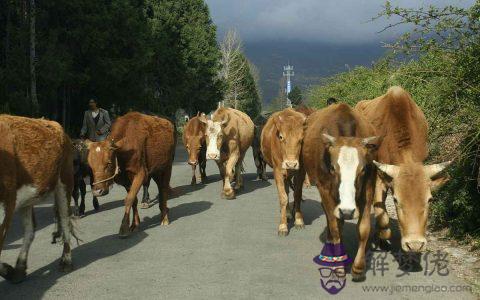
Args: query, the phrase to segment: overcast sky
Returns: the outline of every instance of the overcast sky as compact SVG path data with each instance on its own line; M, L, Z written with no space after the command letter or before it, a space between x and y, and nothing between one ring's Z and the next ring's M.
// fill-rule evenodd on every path
M289 40L300 40L317 42L340 43L354 44L387 39L397 33L391 30L383 34L377 34L389 21L385 20L369 22L370 19L378 14L385 2L381 0L252 0L205 0L209 5L213 19L218 27L220 36L229 28L237 28L244 41L250 41L274 39ZM453 4L461 6L470 6L475 0L426 0L422 1L414 0L391 0L392 4L397 4L403 7L415 7L432 4L442 6L449 4Z

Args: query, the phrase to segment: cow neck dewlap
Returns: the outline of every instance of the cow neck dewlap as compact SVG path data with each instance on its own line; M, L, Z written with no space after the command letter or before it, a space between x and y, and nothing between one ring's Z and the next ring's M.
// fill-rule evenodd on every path
M339 189L340 203L340 207L342 208L355 209L355 196L356 192L355 185L356 173L359 163L358 152L356 148L346 146L342 146L339 153L338 160L338 164L340 168L340 182Z

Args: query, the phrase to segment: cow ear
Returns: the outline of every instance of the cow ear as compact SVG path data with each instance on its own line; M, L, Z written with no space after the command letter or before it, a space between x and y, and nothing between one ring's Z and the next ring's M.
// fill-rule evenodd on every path
M207 124L207 119L206 115L202 113L198 118L200 122L201 122L205 124Z
M229 122L230 118L230 117L228 114L226 115L225 116L221 122L221 125L224 126Z
M114 139L111 139L110 142L110 149L114 151L115 151L122 147L124 143L124 139L118 140L119 141L114 141Z
M431 187L431 191L434 192L436 191L446 183L450 180L450 176L448 174L441 176L437 176L436 178L431 180L430 185Z
M322 139L325 144L332 147L334 146L336 142L336 138L326 133L323 133L322 135Z
M369 137L362 139L362 145L368 149L369 150L377 150L379 147L383 139L383 137L379 136L371 136L373 137Z

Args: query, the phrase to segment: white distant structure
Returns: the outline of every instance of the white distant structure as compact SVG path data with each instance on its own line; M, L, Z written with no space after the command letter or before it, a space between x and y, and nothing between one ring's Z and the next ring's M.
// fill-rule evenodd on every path
M292 107L292 104L289 98L288 98L291 91L291 77L295 76L294 75L294 67L289 64L286 66L284 66L284 69L283 76L286 77L286 87L285 91L287 96L287 101L286 106L288 107Z

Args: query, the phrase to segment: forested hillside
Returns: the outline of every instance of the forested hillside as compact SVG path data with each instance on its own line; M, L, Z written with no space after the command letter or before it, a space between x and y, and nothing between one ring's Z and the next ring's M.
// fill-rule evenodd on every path
M372 99L381 95L392 85L400 85L410 92L415 100L422 108L428 120L430 128L430 162L453 160L453 165L450 169L451 181L436 195L430 220L434 228L448 227L451 234L468 242L470 237L477 238L476 248L480 247L478 241L480 237L480 175L479 171L480 155L480 2L478 1L469 10L451 6L444 8L430 7L418 10L400 8L391 6L388 1L385 10L378 17L395 17L399 24L410 24L414 29L406 34L395 43L387 46L392 50L390 55L376 62L373 67L358 67L348 72L341 73L327 79L320 85L313 87L309 92L310 103L318 107L324 107L327 97L335 97L352 105L363 99Z
M0 1L0 112L31 116L42 116L59 121L64 124L70 132L77 133L82 114L89 98L96 98L101 107L108 109L115 105L118 113L134 110L147 111L172 116L177 108L184 108L189 114L212 109L222 96L223 86L218 78L220 53L216 40L216 27L211 21L208 8L203 0L162 0L72 1L62 0L40 1L7 1Z

